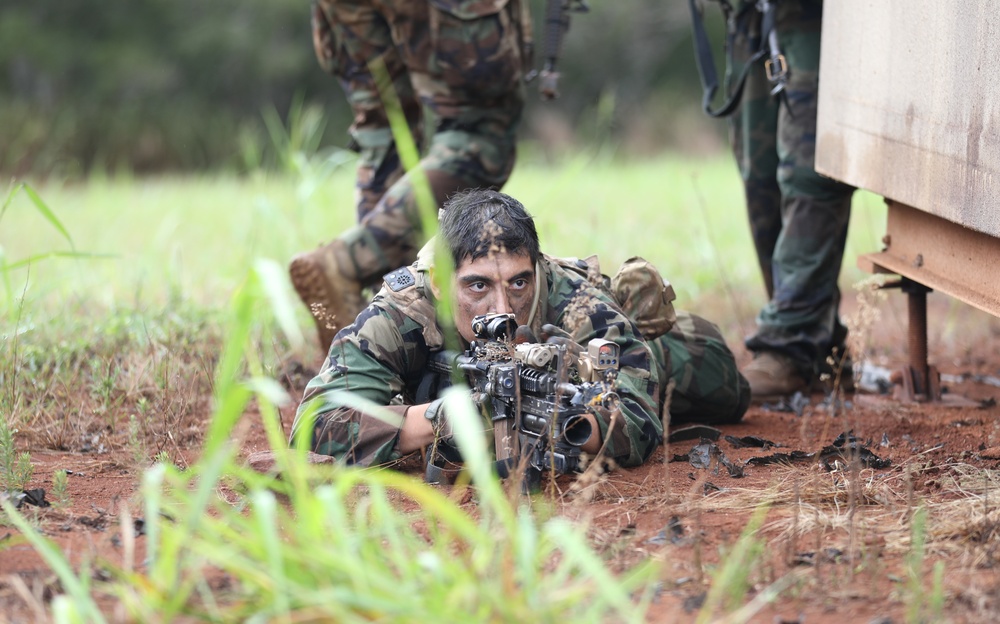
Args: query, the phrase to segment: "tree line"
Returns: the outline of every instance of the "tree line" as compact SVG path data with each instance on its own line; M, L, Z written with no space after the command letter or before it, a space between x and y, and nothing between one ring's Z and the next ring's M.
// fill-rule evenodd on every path
M0 10L0 172L13 176L40 175L84 176L94 171L144 173L172 171L239 170L276 165L281 156L267 118L289 125L291 116L310 109L321 121L310 127L320 145L345 145L350 113L337 82L319 68L312 50L308 4L299 0L106 0L100 3L47 0L8 0ZM680 118L695 116L701 94L691 49L687 3L656 0L593 3L588 14L574 15L560 61L562 98L554 103L540 103L531 86L524 134L528 139L541 126L561 123L573 131L570 140L583 141L625 135L640 120L664 148L675 147ZM536 43L540 45L542 2L533 0Z

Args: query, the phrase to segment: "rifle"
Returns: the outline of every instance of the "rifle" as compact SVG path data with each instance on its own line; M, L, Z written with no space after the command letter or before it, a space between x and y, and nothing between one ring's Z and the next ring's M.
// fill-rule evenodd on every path
M620 401L614 386L618 371L619 346L611 341L600 339L591 340L586 349L576 349L566 341L560 343L512 342L517 327L513 314L490 314L474 317L471 328L477 339L464 353L442 352L432 355L428 375L450 376L454 370L463 372L469 381L474 400L481 406L489 405L492 419L498 472L503 479L519 467L524 470L524 489L537 490L545 470L561 474L580 470L581 448L593 434L591 423L583 414L597 414L599 409L614 410ZM434 472L429 464L428 475Z
M581 13L590 12L586 0L547 0L545 12L544 31L543 67L540 73L539 94L544 101L558 98L558 82L560 75L556 68L557 61L561 51L563 37L570 27L570 13ZM528 81L535 76L530 74Z

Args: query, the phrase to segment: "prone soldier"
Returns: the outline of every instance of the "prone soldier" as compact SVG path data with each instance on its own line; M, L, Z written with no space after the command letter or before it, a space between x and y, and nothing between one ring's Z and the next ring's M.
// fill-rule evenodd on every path
M646 460L661 441L663 432L661 409L668 404L671 422L727 423L740 421L750 401L749 388L716 326L696 315L674 312L672 289L649 264L639 259L628 260L612 279L602 275L595 261L557 259L541 253L533 220L517 200L493 190L474 190L452 197L442 214L439 232L455 266L450 285L453 293L453 318L439 318L434 302L442 284L435 283L434 254L422 252L415 263L387 274L381 289L352 324L338 331L322 369L308 385L292 428L292 440L305 435L312 451L337 457L347 464L365 466L386 463L450 437L450 429L440 396L421 396L420 386L435 354L454 344L468 346L477 339L472 321L483 314L513 315L517 325L553 343L586 348L595 338L617 346L617 372L613 381L614 403L581 413L592 435L577 441L582 452L595 455L599 450L620 465L635 466ZM398 422L389 422L358 407L345 407L338 394L346 389L398 415Z

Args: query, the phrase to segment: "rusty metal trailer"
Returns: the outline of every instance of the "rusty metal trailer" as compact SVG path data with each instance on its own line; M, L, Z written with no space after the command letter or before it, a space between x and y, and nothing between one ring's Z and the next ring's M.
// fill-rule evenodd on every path
M859 257L859 265L870 272L897 274L909 300L909 366L904 369L901 398L921 401L941 399L937 373L927 360L926 292L937 290L1000 317L1000 0L830 0L825 3L821 56L816 168L820 173L886 197L888 208L883 250Z

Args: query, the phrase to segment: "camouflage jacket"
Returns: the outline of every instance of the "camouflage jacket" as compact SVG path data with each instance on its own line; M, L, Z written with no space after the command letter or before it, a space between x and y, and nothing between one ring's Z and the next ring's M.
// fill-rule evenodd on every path
M308 410L316 409L310 444L313 451L341 458L348 464L366 466L390 462L400 457L397 447L399 426L353 408L344 407L333 394L344 389L384 407L398 395L411 404L425 371L429 354L445 347L444 333L437 319L426 266L420 259L408 269L391 273L374 299L353 324L342 329L335 338L323 367L307 386L292 429L292 439L298 435ZM542 324L551 323L569 332L575 341L584 345L593 338L609 339L620 345L620 373L617 381L622 410L609 433L610 418L598 417L602 438L607 440L606 455L625 467L645 462L662 438L662 424L658 416L659 373L648 344L592 270L590 281L584 261L566 260L543 256L537 266L541 290L531 325L538 336ZM453 345L461 343L456 332ZM402 284L394 276L403 275Z

